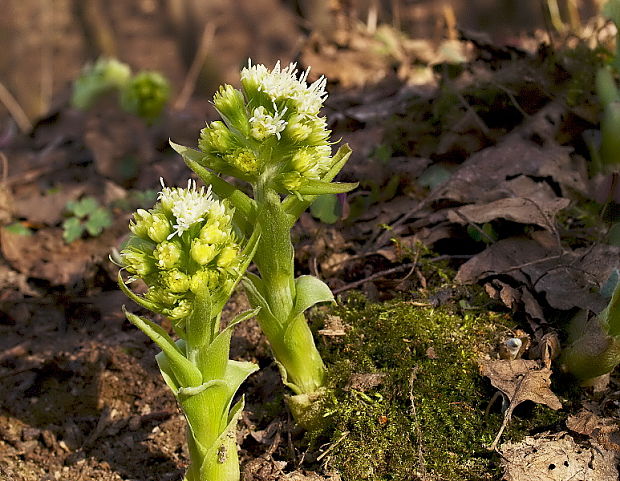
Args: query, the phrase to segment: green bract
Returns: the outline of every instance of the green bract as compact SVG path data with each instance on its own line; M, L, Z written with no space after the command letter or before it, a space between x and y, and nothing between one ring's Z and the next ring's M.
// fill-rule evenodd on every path
M318 115L327 94L325 90L326 80L322 77L310 85L306 81L309 69L299 75L295 63L281 69L279 61L271 72L263 65L249 65L241 71L242 90L238 90L229 85L222 86L212 101L224 121L214 121L201 131L199 146L204 154L201 164L219 173L230 175L254 183L261 180L280 193L316 193L307 191L309 186L315 190L320 187L322 178L334 166L329 139L330 132L324 117Z

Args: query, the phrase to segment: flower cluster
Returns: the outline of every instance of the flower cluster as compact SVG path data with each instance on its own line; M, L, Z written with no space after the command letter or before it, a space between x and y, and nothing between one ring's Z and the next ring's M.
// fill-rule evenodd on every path
M132 77L122 91L120 101L123 109L140 117L148 121L153 121L160 115L168 100L170 92L170 86L167 80L160 73L151 71L143 71Z
M195 182L189 181L186 189L163 187L156 205L150 210L139 209L130 223L130 229L133 234L121 252L124 268L137 279L142 279L148 287L143 299L156 311L176 321L180 321L191 313L193 295L204 287L212 291L219 291L226 295L239 275L239 266L241 262L240 248L232 227L233 210L225 203L216 200L209 189L197 188Z
M206 166L217 172L254 182L262 176L280 193L296 192L308 180L319 180L332 167L331 150L326 120L318 114L327 96L325 89L326 81L323 76L308 86L307 79L309 70L299 73L294 63L282 69L279 61L271 72L263 65L249 65L241 71L241 91L229 85L224 85L214 97L214 104L224 121L214 121L201 131L199 146L205 156L204 161Z

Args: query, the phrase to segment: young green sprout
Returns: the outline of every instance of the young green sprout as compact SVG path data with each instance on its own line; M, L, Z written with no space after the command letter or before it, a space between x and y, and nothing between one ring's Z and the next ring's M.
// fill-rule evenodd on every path
M162 187L157 204L150 210L138 210L129 226L132 234L121 253L122 267L130 274L129 283L141 280L148 286L144 296L134 294L119 273L119 285L125 294L141 306L169 318L177 338L175 342L164 329L150 320L125 311L127 319L149 336L162 351L155 357L165 381L175 396L188 422L188 442L191 463L184 481L239 481L239 467L235 434L236 424L243 408L243 398L232 406L233 397L247 376L258 369L254 363L229 360L229 353L232 330L237 323L257 314L257 309L239 315L222 330L220 321L223 308L254 254L259 236L258 231L249 239L243 249L232 225L233 211L228 202L215 199L209 189L199 188L190 180L186 189Z
M257 319L269 342L285 383L295 394L288 401L298 423L311 427L314 400L321 397L325 383L325 368L304 315L305 311L318 302L333 301L333 296L328 286L312 275L295 278L294 250L291 240L291 229L299 217L319 195L349 192L356 187L356 183L331 183L349 158L350 149L345 145L332 157L326 118L318 115L326 97L326 80L322 77L311 84L307 82L308 70L299 74L294 63L282 68L278 62L273 70L251 63L241 71L241 90L225 84L214 97L213 102L222 120L212 122L200 132L199 151L172 144L194 171L222 198L228 198L236 209L235 221L247 237L260 228L261 234L254 260L260 275L248 274L243 284L252 306L260 309ZM218 174L233 176L249 183L253 190L253 199L223 180Z
M101 97L105 94L121 88L128 82L131 75L131 70L128 65L113 58L100 58L94 64L90 64L84 67L78 78L74 81L71 103L73 107L82 110L86 110L92 107L97 101Z

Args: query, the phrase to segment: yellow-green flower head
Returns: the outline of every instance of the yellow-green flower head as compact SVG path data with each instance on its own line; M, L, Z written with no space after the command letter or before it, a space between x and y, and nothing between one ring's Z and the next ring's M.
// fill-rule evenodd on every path
M318 115L326 98L326 79L321 77L310 85L307 80L310 69L300 72L294 62L283 68L279 61L271 71L263 65L252 65L251 61L241 72L242 89L238 90L228 85L223 86L214 97L214 104L224 120L212 122L202 130L198 145L204 154L201 163L216 172L254 183L259 182L270 185L282 194L318 188L315 181L320 182L332 165L328 126L325 118Z
M195 182L190 180L186 188L166 187L163 183L156 205L150 210L138 210L130 224L132 235L121 253L125 269L136 278L141 278L149 288L144 297L146 306L175 320L180 320L191 312L195 292L207 288L217 300L230 294L226 290L236 282L242 258L232 223L234 212L226 201L222 202L213 197L210 188L198 188Z
M85 110L91 108L100 97L106 93L118 89L123 88L129 80L131 73L129 66L112 58L99 58L95 64L85 66L80 74L74 83L71 102L73 106L81 110Z

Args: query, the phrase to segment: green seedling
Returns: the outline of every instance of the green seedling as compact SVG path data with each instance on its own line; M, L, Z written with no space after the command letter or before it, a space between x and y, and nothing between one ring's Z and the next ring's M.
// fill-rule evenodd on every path
M63 237L65 242L69 243L73 242L82 236L86 231L91 237L96 237L100 235L104 229L112 225L112 218L108 209L100 205L96 199L88 196L76 201L69 201L66 205L66 211L71 215L63 223Z
M108 94L115 93L119 98L120 106L124 110L137 116L149 123L154 122L161 114L169 99L170 93L170 85L168 81L162 74L152 71L142 71L132 76L130 66L115 59L101 58L93 64L86 66L74 83L71 102L72 106L81 110L87 110L93 107L98 100Z
M233 399L240 386L249 375L259 368L253 363L230 360L229 354L232 332L236 324L257 314L259 308L240 314L223 329L221 325L222 311L236 285L241 279L256 249L261 230L256 229L243 247L232 224L233 212L229 201L218 201L209 190L197 189L195 182L189 182L186 189L163 187L156 205L150 210L138 209L130 225L131 235L120 255L122 268L131 276L126 282L119 271L118 284L128 297L144 308L171 319L176 341L159 325L148 319L125 311L127 319L146 334L161 350L156 359L164 380L175 396L185 416L188 427L187 438L191 463L185 476L184 481L239 481L239 468L235 431L244 403L243 398L233 405ZM140 279L149 288L143 296L136 295L127 284Z
M241 90L228 85L220 88L212 102L223 120L211 122L201 132L198 151L178 145L171 144L184 158L186 162L220 198L227 198L235 208L235 223L247 238L258 229L261 233L254 258L259 274L247 274L243 284L251 305L260 309L257 319L269 342L285 383L296 395L289 397L289 405L299 424L309 427L317 418L313 403L322 396L325 380L325 367L303 313L318 302L333 302L334 298L328 286L316 277L310 276L295 277L294 250L291 239L291 229L299 217L319 195L343 193L353 189L358 185L331 182L351 155L348 146L341 147L333 158L326 120L319 112L327 95L323 77L308 86L307 79L308 71L299 74L294 63L282 69L278 62L273 70L251 63L241 71ZM253 199L224 180L220 175L233 176L252 185Z
M131 71L129 66L112 58L100 58L93 64L86 65L79 76L74 83L71 101L72 106L81 110L88 110L105 94L116 91L124 86L130 78Z
M597 377L610 373L620 362L620 283L616 282L611 300L605 309L596 316L587 311L579 311L571 321L569 328L568 347L564 349L561 361L564 369L573 374L585 385L591 384ZM617 280L618 275L615 271L612 275ZM604 290L608 291L610 287L606 286Z

